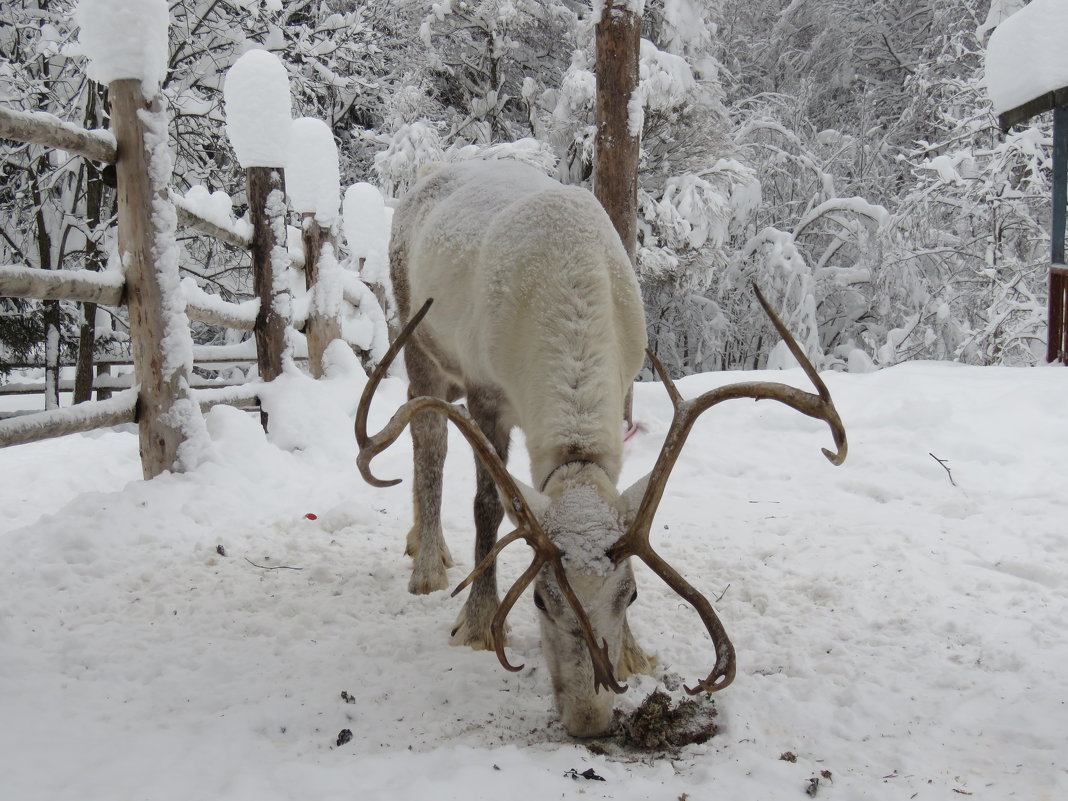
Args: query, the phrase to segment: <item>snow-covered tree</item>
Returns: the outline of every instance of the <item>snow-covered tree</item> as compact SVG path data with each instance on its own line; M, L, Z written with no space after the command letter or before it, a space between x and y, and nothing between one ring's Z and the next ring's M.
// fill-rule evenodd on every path
M870 328L877 359L884 364L908 358L952 358L974 363L1033 364L1044 354L1051 162L1050 120L1040 120L1005 137L998 128L980 80L982 71L981 18L977 14L942 30L936 55L909 80L916 95L927 98L938 112L929 118L932 137L919 143L906 157L914 172L914 182L899 201L884 246L883 263L876 275L875 325Z
M906 0L645 0L640 90L631 112L641 134L637 263L654 348L676 373L783 363L772 351L777 339L753 303L749 282L761 285L819 364L866 367L916 356L986 362L1030 362L1041 338L1048 199L1048 121L1002 138L979 82L984 36L1023 1ZM292 4L177 0L171 4L172 34L164 93L172 112L176 187L210 196L228 220L246 211L239 168L224 136L220 84L226 69L250 47L268 48L284 61L293 87L294 113L324 119L339 146L342 187L370 180L388 197L402 194L426 162L479 157L523 158L568 183L590 183L594 137L593 21L601 4L579 0L309 0ZM0 10L0 93L15 108L34 108L83 124L103 108L81 76L66 0L14 1ZM42 160L34 149L0 142L7 162L0 197L5 214L0 259L38 264L37 211L43 208L54 266L66 266L88 258L105 225L84 225L85 205L91 168ZM201 236L187 236L182 266L201 286L234 300L249 296L244 252ZM104 191L97 220L107 222L111 202ZM7 316L41 306L4 303ZM196 326L201 341L217 336L217 330Z
M941 3L797 2L780 10L778 3L725 4L720 40L728 107L739 124L733 134L742 159L759 177L760 202L727 272L717 276L709 296L726 335L716 346L725 366L760 366L772 341L743 290L749 279L764 285L819 364L863 367L917 357L962 359L977 362L1033 362L1041 340L1042 273L1049 155L1042 127L1001 139L979 81L985 10L960 0Z

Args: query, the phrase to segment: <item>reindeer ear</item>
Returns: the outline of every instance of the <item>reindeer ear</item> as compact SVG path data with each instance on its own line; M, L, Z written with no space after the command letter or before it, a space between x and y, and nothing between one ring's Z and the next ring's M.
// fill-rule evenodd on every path
M523 497L524 501L536 519L541 521L550 504L549 498L532 487L512 477L513 481ZM513 525L519 525L519 521L512 503L498 488L498 493L507 516Z
M651 473L641 478L624 491L617 502L617 508L623 527L629 527L645 495Z

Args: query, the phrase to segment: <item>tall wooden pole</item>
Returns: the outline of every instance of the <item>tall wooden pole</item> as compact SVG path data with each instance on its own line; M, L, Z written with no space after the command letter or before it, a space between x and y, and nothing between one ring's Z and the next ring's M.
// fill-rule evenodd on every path
M600 20L595 29L597 90L596 95L596 130L593 180L594 192L608 213L630 258L634 262L636 247L637 183L640 131L631 129L631 101L635 101L639 80L639 65L641 17L633 11L632 3L618 0L605 0Z
M109 84L112 126L117 145L118 251L125 269L133 360L139 387L137 410L143 475L147 480L165 471L182 469L179 450L197 426L204 426L189 387L192 347L179 284L177 254L174 236L176 221L168 190L170 175L165 126L159 96L149 103L144 100L141 79L122 79Z
M1068 300L1068 269L1065 265L1065 244L1066 210L1068 206L1068 107L1061 105L1054 108L1053 185L1051 243L1051 266L1049 283L1047 357L1048 362L1060 361L1068 366L1068 318L1065 313Z
M606 210L633 265L636 260L637 214L637 184L640 138L641 131L632 129L631 103L640 102L638 98L641 20L632 3L625 0L604 0L600 20L595 27L596 67L596 129L593 180L594 193ZM624 403L624 421L632 426L633 392L628 390Z

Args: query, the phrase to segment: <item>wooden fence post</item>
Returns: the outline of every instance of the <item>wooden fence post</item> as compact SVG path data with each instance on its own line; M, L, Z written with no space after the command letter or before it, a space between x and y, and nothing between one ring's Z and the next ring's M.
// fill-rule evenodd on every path
M146 103L140 79L114 80L109 87L113 132L117 143L118 248L126 276L126 302L129 312L133 361L139 386L137 412L143 475L147 480L167 470L180 470L179 450L196 425L204 425L189 387L191 341L178 279L177 250L174 239L175 216L169 195L170 164L160 97Z
M311 305L304 331L308 348L308 367L313 377L320 378L323 374L323 355L330 342L341 337L340 304L340 286L330 286L329 282L336 282L336 276L324 276L321 269L321 257L325 246L329 246L332 257L336 252L336 236L333 228L321 226L315 218L315 214L306 212L303 216L302 235L305 259L305 280L307 289L312 293ZM329 302L330 291L335 291L334 303ZM337 269L336 263L330 267Z
M250 221L253 228L251 243L254 291L260 303L254 329L260 379L267 383L281 375L287 352L286 328L292 316L291 294L286 281L290 261L287 249L287 204L284 169L292 124L288 72L279 58L267 50L253 48L242 55L228 70L223 85L227 133L238 161L245 168ZM267 417L261 412L261 422L266 430Z
M286 247L285 198L284 170L279 167L250 167L246 169L250 220L253 228L253 236L251 245L254 289L260 303L254 330L257 347L259 373L262 381L271 381L281 374L286 345L286 330L291 314L290 294L284 283L284 275L289 263Z

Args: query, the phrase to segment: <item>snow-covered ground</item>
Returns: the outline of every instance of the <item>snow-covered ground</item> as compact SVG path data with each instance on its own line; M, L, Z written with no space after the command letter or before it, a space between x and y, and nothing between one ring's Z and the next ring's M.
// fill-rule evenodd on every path
M287 375L268 394L273 436L265 438L255 417L221 406L207 416L214 452L193 472L141 482L136 437L130 427L0 450L0 798L11 801L361 799L734 799L753 801L799 798L818 776L818 797L832 799L1063 799L1068 797L1068 524L1068 371L911 363L870 374L825 376L849 430L850 457L834 469L818 452L831 441L824 425L770 403L733 402L707 413L677 466L653 530L662 552L712 598L739 651L739 676L717 699L721 731L705 745L686 747L677 756L597 755L568 739L555 719L531 602L522 599L512 617L510 657L527 665L518 675L504 672L493 655L448 646L448 631L463 598L407 595L408 561L401 554L410 514L407 438L374 462L380 477L405 476L402 487L371 489L355 473L351 417L363 380L352 360L340 359L326 381ZM688 683L709 672L712 649L695 614L642 567L631 622L641 643ZM455 436L447 468L445 523L460 579L470 564L471 456ZM650 468L671 414L662 386L642 383L636 389L636 412L646 431L630 441L623 484ZM679 382L685 396L732 380L773 377L804 386L799 370L772 375L700 375ZM401 380L386 382L373 414L379 424L405 396ZM643 677L617 703L633 709L658 683ZM518 576L528 557L518 545L502 559L504 577ZM512 466L525 476L525 451L517 441ZM564 775L592 768L603 782ZM335 745L341 729L351 729L351 742Z

